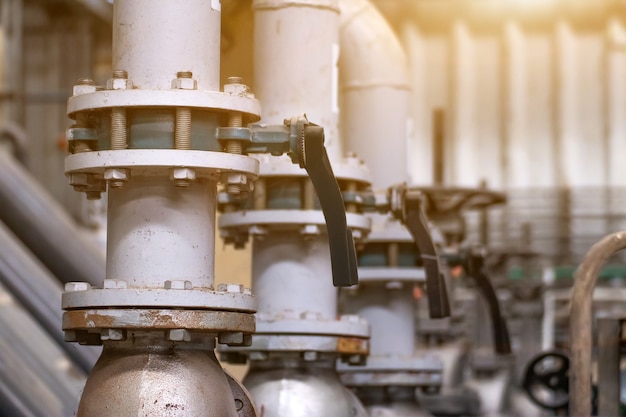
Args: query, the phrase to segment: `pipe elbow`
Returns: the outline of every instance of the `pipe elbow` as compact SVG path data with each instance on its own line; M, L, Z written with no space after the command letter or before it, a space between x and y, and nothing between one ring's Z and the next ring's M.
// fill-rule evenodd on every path
M410 89L407 59L404 50L397 37L380 12L367 0L339 0L340 18L340 35L341 53L339 58L340 76L340 83L342 91L367 88L388 87L406 90Z

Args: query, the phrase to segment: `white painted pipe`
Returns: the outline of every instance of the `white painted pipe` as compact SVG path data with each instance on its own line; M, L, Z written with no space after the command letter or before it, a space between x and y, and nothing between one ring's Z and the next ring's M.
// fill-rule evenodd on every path
M255 94L263 106L262 121L268 123L282 123L284 118L305 112L309 120L324 127L326 140L325 144L331 161L335 161L344 155L338 136L338 83L337 62L339 51L339 37L338 33L339 15L337 0L254 0L254 59L255 71L254 82Z
M113 41L113 70L125 70L136 88L145 89L170 89L172 79L176 78L177 72L191 71L198 84L198 89L219 91L220 45L220 0L158 0L159 7L155 7L154 0L116 0L114 10Z
M340 135L344 141L346 151L355 153L364 160L371 172L375 189L385 188L392 184L404 181L408 178L407 159L407 123L409 115L408 107L410 88L406 56L398 39L379 11L367 0L339 0L340 14L340 43L341 51L339 63L340 106L342 110L340 116Z
M341 313L355 314L367 320L371 327L370 356L397 357L413 357L415 349L415 301L413 297L411 285L393 289L386 288L384 283L372 284L361 284L354 295L347 291L343 302L344 309Z
M326 140L325 145L331 161L338 161L342 155L341 143L338 139L337 72L339 11L336 0L253 0L254 32L255 95L263 103L262 121L266 123L282 123L285 117L305 113L309 120L324 127ZM262 241L254 241L252 270L253 290L259 301L258 316L268 318L310 312L317 313L328 319L336 319L337 291L333 286L327 237L323 235L311 241L305 241L301 235L296 233L285 235L269 235Z
M270 320L282 318L299 318L306 313L319 314L323 319L335 320L337 315L337 289L333 287L331 278L332 274L327 236L323 235L311 241L305 241L299 233L270 234L263 239L254 241L253 268L253 291L259 302L258 311L259 318Z
M122 188L111 188L109 194L107 255L107 279L127 280L129 288L162 288L167 280L190 280L194 287L211 287L214 279L214 254L216 183L203 180L196 181L188 188L179 188L166 178L160 177L138 177L133 178Z

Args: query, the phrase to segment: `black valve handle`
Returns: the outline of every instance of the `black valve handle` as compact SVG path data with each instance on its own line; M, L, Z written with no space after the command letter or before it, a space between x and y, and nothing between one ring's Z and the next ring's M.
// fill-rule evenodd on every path
M352 232L347 226L345 207L341 191L333 172L324 144L324 131L322 127L309 123L303 118L298 118L296 127L298 138L298 150L300 166L306 170L316 191L326 223L330 249L333 280L333 285L337 287L345 287L358 284L358 280L356 251ZM292 120L292 129L294 128Z
M406 187L402 185L391 191L399 201L391 202L395 217L400 217L412 236L424 266L426 278L426 292L428 300L430 318L442 318L451 316L448 294L445 280L440 268L438 256L423 208L422 195L418 192L407 191ZM394 210L399 204L401 210Z
M463 267L468 276L473 278L479 290L486 301L489 309L492 325L495 349L496 353L503 355L511 354L511 349L509 333L506 321L502 315L498 298L486 271L484 253L481 251L469 250L463 263Z

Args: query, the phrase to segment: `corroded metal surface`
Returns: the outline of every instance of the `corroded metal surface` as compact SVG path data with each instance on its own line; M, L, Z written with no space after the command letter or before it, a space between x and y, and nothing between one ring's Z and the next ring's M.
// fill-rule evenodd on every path
M63 330L89 330L113 328L120 329L183 329L209 331L240 331L250 333L255 331L255 319L253 315L244 313L217 311L186 310L150 309L96 309L92 310L75 310L65 312L63 318Z

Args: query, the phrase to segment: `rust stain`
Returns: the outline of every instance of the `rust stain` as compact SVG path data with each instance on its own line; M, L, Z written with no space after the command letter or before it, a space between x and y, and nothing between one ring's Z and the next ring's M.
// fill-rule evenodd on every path
M339 353L356 354L369 354L369 345L366 339L355 338L341 337L337 339L337 350Z

